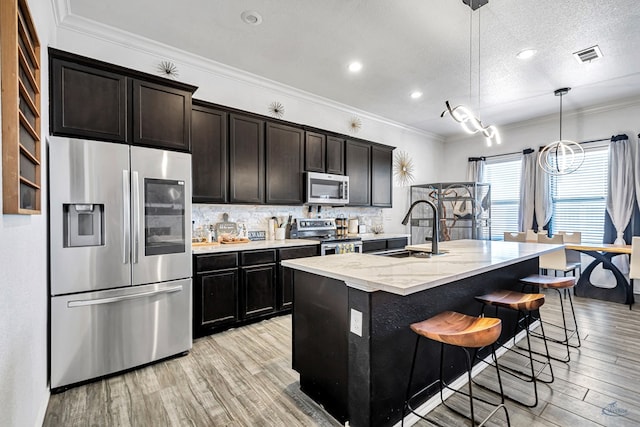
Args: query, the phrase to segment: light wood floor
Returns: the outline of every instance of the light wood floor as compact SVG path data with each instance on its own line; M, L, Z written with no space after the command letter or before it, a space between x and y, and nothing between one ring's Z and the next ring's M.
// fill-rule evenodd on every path
M333 426L340 425L298 389L298 374L291 369L291 317L285 316L196 340L191 354L51 396L44 424L50 426ZM507 401L513 426L640 426L640 305L630 312L627 306L594 300L575 298L583 343L582 348L573 351L570 364L554 363L555 381L552 385L539 385L540 403L531 409ZM467 421L440 406L428 415L429 419L441 426L468 425ZM555 294L549 294L542 313L547 322L559 319L559 305ZM528 393L521 383L503 375L505 389L518 397ZM495 371L487 369L478 377L480 382L491 379ZM466 401L454 396L449 399L452 405L466 408ZM505 363L523 364L507 354L499 360ZM479 404L476 415L484 416L489 410ZM496 425L505 425L503 415L492 422ZM425 421L416 425L427 426L433 424ZM477 395L493 397L478 390Z

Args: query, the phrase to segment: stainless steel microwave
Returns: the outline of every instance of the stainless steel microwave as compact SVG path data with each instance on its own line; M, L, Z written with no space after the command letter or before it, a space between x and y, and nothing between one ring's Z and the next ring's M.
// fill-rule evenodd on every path
M327 174L312 172L306 172L306 204L344 205L349 203L349 176Z

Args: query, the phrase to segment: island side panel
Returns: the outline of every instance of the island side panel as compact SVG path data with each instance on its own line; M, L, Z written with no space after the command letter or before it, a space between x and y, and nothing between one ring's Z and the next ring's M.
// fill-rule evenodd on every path
M370 356L370 374L368 387L370 395L370 415L367 424L351 422L351 425L389 426L400 420L406 391L416 335L408 328L411 323L421 321L448 309L475 316L480 314L482 307L473 297L500 289L522 290L517 280L538 271L538 259L536 258L406 296L401 296L384 292L375 292L370 295L369 314L371 331L368 345ZM438 378L440 344L423 338L421 342L412 388L413 392L417 391ZM450 347L445 347L445 381L451 382L466 371L463 351ZM501 340L512 337L514 333L512 326L516 317L503 309L500 316L505 320ZM362 292L355 289L350 289L350 300L354 299L351 293ZM350 357L349 371L356 370ZM494 316L494 309L489 309L485 314ZM349 413L352 421L355 414ZM436 389L429 395L436 395Z
M293 369L300 373L300 389L321 405L333 416L343 424L348 418L347 368L348 364L348 291L344 282L305 272L294 269L293 307L292 318Z
M371 426L372 404L372 399L370 386L372 381L371 363L372 359L371 350L371 298L373 294L352 288L348 288L349 327L351 327L351 315L361 313L362 319L362 334L359 335L347 329L348 339L348 417L350 426Z

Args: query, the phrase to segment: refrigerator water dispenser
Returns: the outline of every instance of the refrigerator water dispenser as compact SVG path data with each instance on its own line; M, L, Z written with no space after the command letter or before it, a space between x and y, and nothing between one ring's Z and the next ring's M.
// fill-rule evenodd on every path
M104 245L104 204L63 204L64 247L76 247L99 246Z

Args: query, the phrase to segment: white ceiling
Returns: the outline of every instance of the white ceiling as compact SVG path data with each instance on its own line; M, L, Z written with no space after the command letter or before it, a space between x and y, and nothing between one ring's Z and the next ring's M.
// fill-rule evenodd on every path
M493 0L475 12L458 0L142 0L69 0L70 13L149 38L166 44L407 125L445 136L457 133L461 130L449 117L439 118L447 99L454 105L464 103L471 107L485 124L503 125L557 112L560 104L552 91L568 85L574 89L562 100L566 111L640 95L640 0ZM589 64L578 63L571 53L598 44L604 57ZM255 10L264 18L260 26L244 24L239 15L246 10ZM539 53L529 61L518 60L515 55L524 48L535 48ZM346 65L356 58L365 65L358 75L349 74ZM478 21L480 25L480 105L478 101ZM414 90L421 90L425 95L417 101L408 96ZM470 32L474 49L470 74Z

